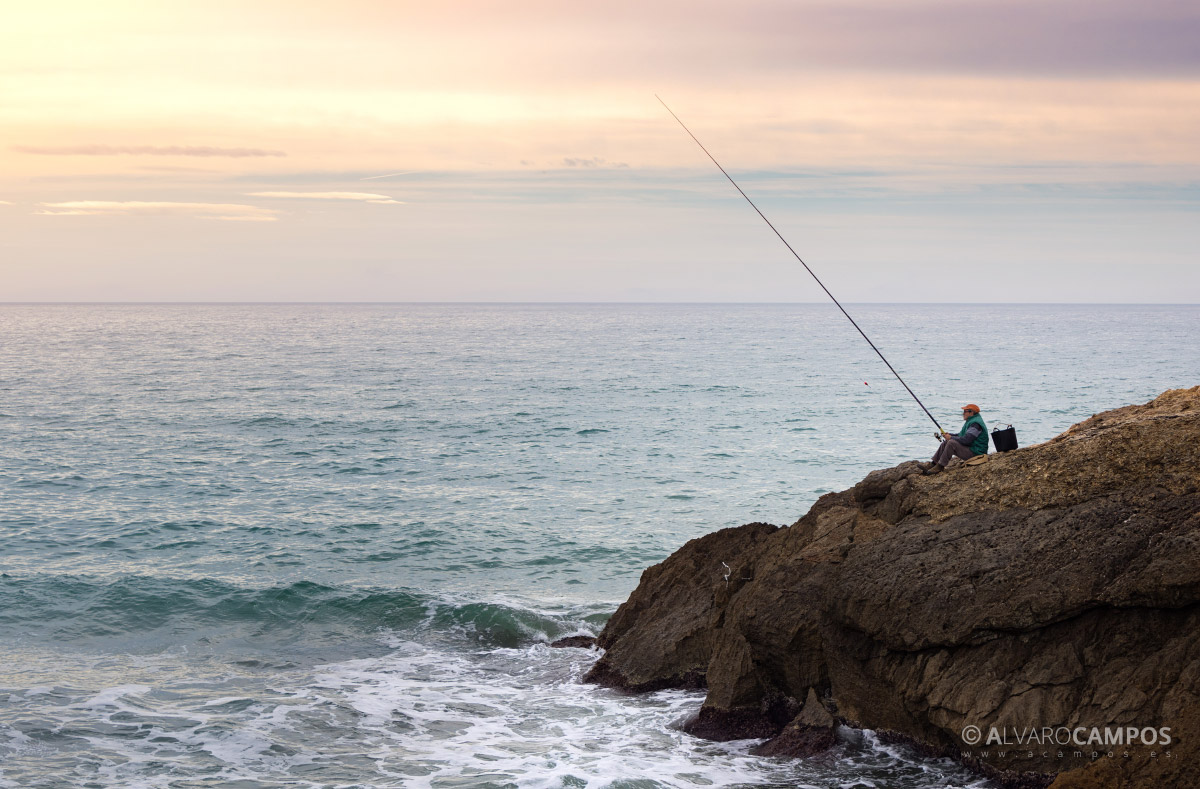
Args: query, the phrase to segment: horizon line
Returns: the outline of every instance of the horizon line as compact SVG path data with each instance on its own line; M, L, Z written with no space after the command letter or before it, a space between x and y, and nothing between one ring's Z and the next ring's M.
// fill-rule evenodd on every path
M0 306L263 306L412 306L467 305L522 306L534 305L621 306L795 306L820 305L837 306L827 300L803 301L594 301L572 300L506 301L496 300L434 300L400 301L356 300L322 301L293 300L286 301L238 300L20 300L16 301L0 301ZM992 306L1200 306L1200 302L1020 301L1009 302L994 301L844 301L847 305L897 305L930 306L935 305Z

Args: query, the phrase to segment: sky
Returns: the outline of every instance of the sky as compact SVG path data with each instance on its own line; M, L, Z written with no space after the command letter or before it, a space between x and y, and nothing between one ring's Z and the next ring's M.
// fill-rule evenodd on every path
M0 2L0 301L820 301L824 294L655 97L662 96L829 287L844 302L1200 302L1200 5L1191 0L744 0L417 2L274 0Z

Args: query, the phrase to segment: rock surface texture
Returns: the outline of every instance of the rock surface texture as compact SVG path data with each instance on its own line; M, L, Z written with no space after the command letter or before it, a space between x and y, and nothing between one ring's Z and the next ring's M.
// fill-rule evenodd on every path
M1067 787L1200 787L1200 387L1167 391L1152 402L1098 414L1047 442L925 477L916 461L873 472L850 490L825 495L790 529L755 523L696 538L643 574L639 585L597 638L605 652L587 676L590 681L634 691L705 686L708 698L688 731L711 739L774 738L758 747L767 755L805 755L830 745L833 718L963 760L1009 785ZM1140 730L1134 746L1078 742L1116 728ZM967 743L961 733L969 725L1002 733L1008 743ZM1148 728L1170 727L1171 744L1144 745Z

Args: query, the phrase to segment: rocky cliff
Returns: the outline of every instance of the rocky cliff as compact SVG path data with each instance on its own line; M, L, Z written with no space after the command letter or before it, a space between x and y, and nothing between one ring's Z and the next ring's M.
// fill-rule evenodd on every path
M1010 785L1196 787L1200 780L1200 387L1166 392L1150 403L1098 414L1049 441L926 477L915 461L873 472L850 490L824 496L788 529L757 522L694 539L644 575L597 640L605 651L588 676L589 681L636 691L675 687L706 687L707 699L688 730L711 739L767 738L760 753L804 755L830 746L833 719L916 744L930 752L953 755Z

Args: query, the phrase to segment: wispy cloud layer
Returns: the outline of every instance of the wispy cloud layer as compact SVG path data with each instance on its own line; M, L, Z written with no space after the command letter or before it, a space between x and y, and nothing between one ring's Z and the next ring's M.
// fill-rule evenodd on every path
M145 201L68 201L66 202L40 203L41 209L34 213L51 216L128 215L180 215L231 221L254 221L263 222L276 220L278 211L262 207L240 204Z
M400 172L390 173L387 174L371 176L361 178L358 180L374 180L394 177L411 174L416 171L404 171Z
M622 162L609 162L602 157L564 157L561 163L567 167L600 168L625 168L629 167L628 163Z
M720 174L653 97L660 94L731 173L814 259L874 267L867 298L938 299L922 282L955 281L960 262L993 261L979 281L1002 279L1010 261L1085 266L1095 259L1137 267L1197 265L1196 187L1200 173L1200 5L1192 0L613 0L601 3L379 0L108 2L23 3L0 24L0 192L17 205L0 206L0 241L25 256L32 297L56 293L107 254L103 280L142 294L144 270L187 243L206 277L214 260L262 278L259 291L223 275L210 293L236 298L301 295L273 264L304 259L313 298L328 298L352 260L363 277L337 295L354 298L624 298L625 279L691 298L701 269L715 299L728 299L728 261L773 260L779 245L756 229ZM940 276L891 281L884 263L924 265L943 253ZM1056 299L1114 297L1081 279ZM757 294L787 298L766 273ZM1146 298L1140 274L1130 280L1131 300ZM177 273L178 292L192 298L190 274ZM361 191L365 187L397 188L399 196ZM245 244L247 229L271 243Z
M806 70L874 69L923 73L1059 76L1195 76L1200 69L1200 11L1194 3L1168 0L999 0L759 0L736 4L713 1L681 26L683 34L666 37L661 47L645 47L635 56L695 67L699 47L721 43L724 56L713 60L734 76L802 73ZM671 14L678 15L684 4L671 1L646 13L665 27ZM621 66L645 66L635 58L624 58ZM627 15L643 4L625 5ZM604 13L619 15L606 5Z
M28 154L58 156L119 156L123 155L142 156L223 157L241 158L254 157L282 157L287 155L285 151L250 148L226 148L210 146L130 146L83 145L79 146L12 146L14 151Z
M403 204L403 201L397 201L386 195L370 193L348 192L303 192L281 191L262 192L248 193L248 196L274 198L297 199L328 200L355 201L365 202L373 204Z

